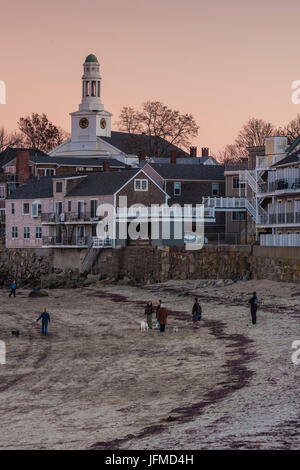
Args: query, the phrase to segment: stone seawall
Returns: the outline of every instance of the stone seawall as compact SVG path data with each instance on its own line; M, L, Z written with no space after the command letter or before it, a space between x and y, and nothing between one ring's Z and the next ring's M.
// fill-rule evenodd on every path
M131 280L137 283L146 283L163 282L169 279L267 279L278 281L300 282L300 248L292 248L249 246L213 246L209 245L198 251L186 251L182 248L176 247L128 247L117 249L103 249L93 269L93 276L80 272L79 268L86 251L82 250L9 250L5 249L0 252L0 285L8 285L14 277L20 285L25 285L47 287L74 287L87 284L93 279L108 279L126 282Z

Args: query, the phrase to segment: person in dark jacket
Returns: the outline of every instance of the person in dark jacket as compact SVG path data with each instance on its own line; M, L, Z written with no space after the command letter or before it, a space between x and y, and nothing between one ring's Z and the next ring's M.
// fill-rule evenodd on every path
M149 329L152 329L152 314L154 313L154 309L151 301L149 301L146 306L145 309L145 314L147 317L147 322Z
M160 325L158 319L158 312L162 302L161 300L158 300L156 308L156 327L159 328L160 328Z
M199 328L202 317L202 310L198 297L195 297L195 299L194 304L192 310L192 323L194 328Z
M16 295L16 281L14 280L10 286L10 292L9 296L10 298L13 294L14 298Z
M256 293L257 292L253 292L253 295L249 301L250 305L251 316L252 320L252 324L255 325L257 320L256 318L258 305L258 299Z
M160 325L160 333L164 333L167 322L167 317L168 315L167 310L160 300L160 303L157 310L157 318Z
M49 323L51 321L50 316L45 307L44 311L39 317L36 321L40 321L38 320L42 319L42 336L47 336L48 325L48 321Z

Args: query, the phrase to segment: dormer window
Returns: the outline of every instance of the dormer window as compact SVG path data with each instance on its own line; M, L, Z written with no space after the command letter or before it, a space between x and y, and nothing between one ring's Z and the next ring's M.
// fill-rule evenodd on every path
M134 187L135 191L148 191L148 180L146 179L136 179L134 182Z

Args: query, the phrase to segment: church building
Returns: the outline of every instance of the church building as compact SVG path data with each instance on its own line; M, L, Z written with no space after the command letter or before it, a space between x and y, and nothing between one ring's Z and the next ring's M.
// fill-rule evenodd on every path
M107 160L113 159L121 162L126 165L137 166L141 158L150 157L155 157L155 155L144 155L144 149L148 147L148 142L151 137L144 134L135 134L134 137L128 133L115 131L111 131L111 121L112 115L109 111L105 110L101 98L101 84L100 65L97 58L93 53L87 56L83 65L82 88L82 97L78 111L70 113L71 119L71 137L48 153L52 157L73 157L101 158ZM167 144L169 154L164 157L169 157L171 152L187 162L196 162L195 158L191 159L190 154L160 138L163 144Z

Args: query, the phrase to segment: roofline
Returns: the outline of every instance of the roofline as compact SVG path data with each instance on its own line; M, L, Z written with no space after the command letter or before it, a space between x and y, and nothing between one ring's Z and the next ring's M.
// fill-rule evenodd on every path
M51 154L56 150L60 148L67 143L71 141L71 136L70 138L66 140L56 147L50 151L47 155L51 157L52 156Z
M114 193L112 194L115 195L120 191L131 181L141 172L143 172L145 176L146 176L152 181L150 182L154 183L169 199L170 197L163 188L160 187L148 174L143 171L143 169L140 169L120 188Z

